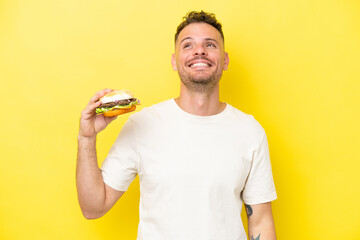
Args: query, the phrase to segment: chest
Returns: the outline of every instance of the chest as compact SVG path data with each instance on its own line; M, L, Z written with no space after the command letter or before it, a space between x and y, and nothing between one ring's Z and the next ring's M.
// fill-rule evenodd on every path
M252 157L252 149L251 145L244 136L241 136L241 132L233 132L232 129L224 127L220 129L211 127L203 126L186 127L178 126L169 128L165 131L150 131L141 143L141 157L139 173L140 180L143 184L150 185L154 187L169 187L188 188L192 186L197 186L235 189L241 191L248 175L250 169Z

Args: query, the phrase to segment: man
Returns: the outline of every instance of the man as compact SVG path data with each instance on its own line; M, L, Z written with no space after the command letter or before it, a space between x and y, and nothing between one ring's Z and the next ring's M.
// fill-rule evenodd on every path
M220 24L213 14L202 12L190 12L178 28L175 37L175 52L172 56L172 65L174 70L178 71L181 81L180 96L152 106L130 116L99 170L97 163L96 150L96 135L116 118L105 118L101 115L95 116L95 108L100 105L99 99L112 89L106 89L96 93L82 112L78 140L77 183L79 202L84 216L89 219L101 217L111 208L127 189L134 178L139 174L140 184L140 218L137 240L189 240L193 239L236 240L247 240L241 219L242 202L246 203L249 237L259 240L276 239L271 207L271 202L277 198L273 180L265 131L254 118L219 100L219 82L223 71L227 69L229 62L228 54L224 50L224 39Z

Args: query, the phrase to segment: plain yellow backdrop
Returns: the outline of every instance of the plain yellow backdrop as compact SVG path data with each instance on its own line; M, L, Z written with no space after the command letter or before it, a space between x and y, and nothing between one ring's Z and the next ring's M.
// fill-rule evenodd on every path
M125 194L110 212L98 220L85 220L78 205L75 184L75 171L78 123L80 113L94 93L102 88L131 89L143 104L138 109L178 96L179 80L169 61L174 48L174 33L183 16L190 10L202 10L214 12L223 25L226 49L230 57L230 64L221 81L221 99L253 116L262 124L268 135L273 172L279 198L272 204L278 239L302 240L307 239L360 239L360 176L359 137L360 107L360 3L356 0L314 0L292 1L287 0L223 1L185 0L131 1L31 0L27 1L3 0L0 4L0 67L2 115L0 119L1 132L0 205L0 239L12 240L35 239L136 239L138 217L139 183L137 178ZM120 117L98 136L98 157L101 164L128 115Z

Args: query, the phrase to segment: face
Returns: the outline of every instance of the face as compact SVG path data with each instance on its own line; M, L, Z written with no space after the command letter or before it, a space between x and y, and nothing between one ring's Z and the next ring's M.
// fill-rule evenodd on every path
M177 71L183 84L191 91L200 92L205 92L211 90L219 81L222 75L222 72L227 69L229 61L228 54L224 50L224 43L220 33L219 33L217 29L210 25L205 23L192 23L184 28L180 33L175 44L175 54L172 55L172 65L174 70Z

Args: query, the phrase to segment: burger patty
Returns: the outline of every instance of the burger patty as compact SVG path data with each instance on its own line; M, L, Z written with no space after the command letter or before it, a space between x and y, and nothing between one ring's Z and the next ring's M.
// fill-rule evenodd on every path
M98 108L109 108L120 105L120 106L124 106L127 105L132 102L136 102L138 100L135 98L131 98L129 99L121 100L113 102L105 103L100 105Z

